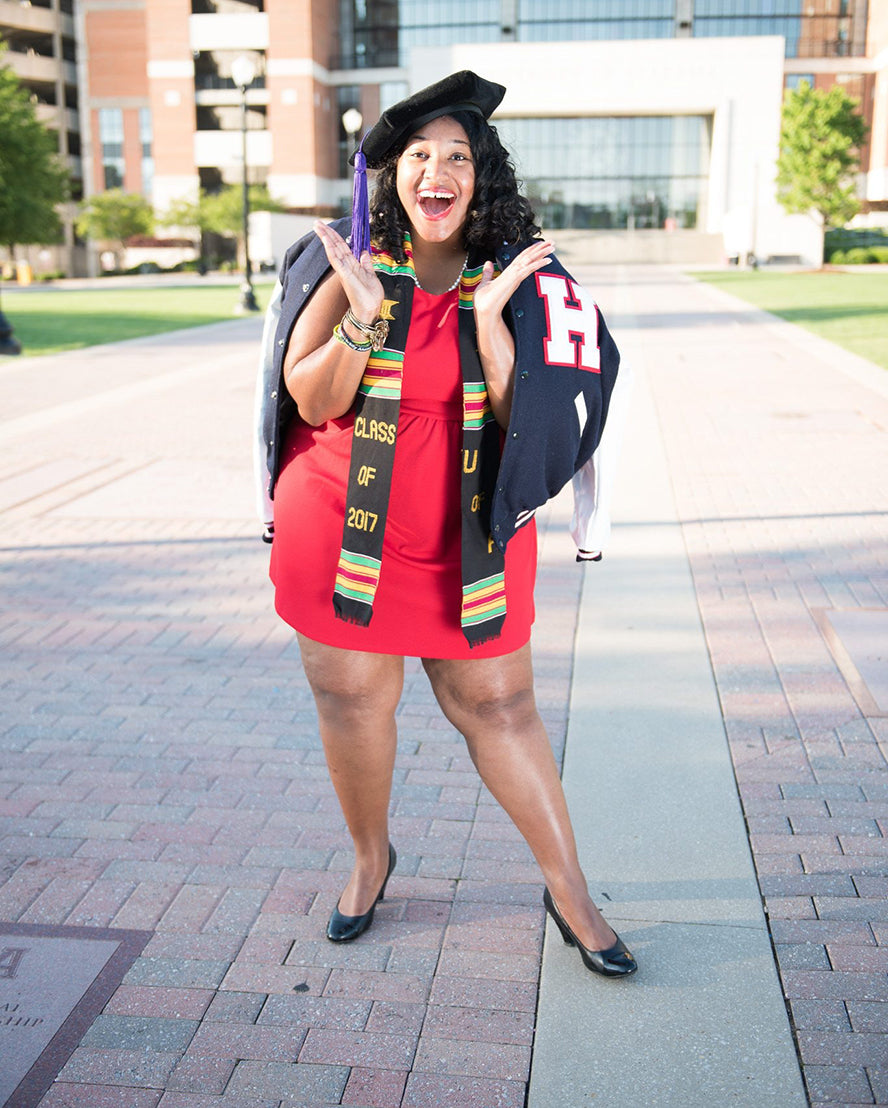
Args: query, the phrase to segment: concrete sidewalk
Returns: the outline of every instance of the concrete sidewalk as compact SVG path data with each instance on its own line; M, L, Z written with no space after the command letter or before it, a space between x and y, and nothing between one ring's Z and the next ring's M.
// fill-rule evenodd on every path
M439 716L418 665L408 666L392 814L399 864L371 932L344 951L323 941L323 926L351 862L290 633L274 618L251 506L249 417L258 320L245 320L90 352L0 365L0 479L5 587L0 919L15 923L146 932L147 943L40 1103L46 1108L244 1108L312 1106L507 1108L529 1105L805 1105L797 1048L811 1104L888 1104L885 947L888 882L885 678L866 653L886 606L884 469L888 402L879 370L670 270L584 270L639 378L612 553L602 565L575 566L565 530L569 503L560 497L545 515L534 641L540 703L560 757L591 888L641 959L637 978L605 983L582 971L577 955L550 934L541 962L540 877L523 843L478 782L461 741Z

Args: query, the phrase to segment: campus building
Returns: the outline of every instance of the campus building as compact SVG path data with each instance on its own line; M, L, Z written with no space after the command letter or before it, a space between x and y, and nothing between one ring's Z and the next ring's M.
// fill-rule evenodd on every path
M819 88L839 83L857 98L870 129L860 180L865 219L888 223L888 0L30 0L0 0L0 33L11 40L9 59L21 75L53 62L55 76L35 93L60 130L60 149L73 160L86 196L113 186L146 193L160 213L174 200L242 179L240 94L231 76L231 64L241 53L252 57L257 74L247 92L248 173L296 213L334 215L346 209L351 196L343 113L355 107L369 123L391 102L457 68L472 68L509 88L493 120L516 155L518 170L547 230L594 230L599 257L719 260L730 255L819 259L819 232L809 217L788 217L775 201L774 173L783 89L805 79Z

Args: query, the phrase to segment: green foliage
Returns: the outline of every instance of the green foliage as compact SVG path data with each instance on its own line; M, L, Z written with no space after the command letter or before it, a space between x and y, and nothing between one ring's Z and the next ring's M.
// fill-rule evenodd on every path
M778 199L789 213L817 213L824 229L843 226L859 211L854 178L860 163L860 148L866 137L866 124L857 112L859 103L838 86L825 90L813 89L803 80L796 89L787 92L783 103L780 150L777 166Z
M888 264L888 246L872 246L870 247L852 247L846 251L840 250L833 251L829 257L830 263L835 265L848 264Z
M856 228L837 228L828 230L825 235L825 254L831 259L836 250L846 251L852 247L857 246L871 247L876 246L888 246L888 230L878 227L860 227Z
M137 235L148 235L153 231L154 219L153 210L149 202L140 194L126 193L119 189L112 189L95 195L81 205L81 210L76 222L78 233L82 236L115 244L117 248L119 268L127 239Z
M55 206L67 199L69 178L58 157L56 136L38 121L28 94L10 68L1 62L6 46L0 43L0 190L0 241L12 250L15 245L34 243L42 244L59 241L61 234L61 225Z
M242 190L239 186L228 186L215 193L202 193L197 203L184 200L174 202L160 220L165 226L196 227L203 233L213 233L232 238L240 235L243 221ZM266 185L254 185L249 188L249 210L285 211L287 206L270 195Z

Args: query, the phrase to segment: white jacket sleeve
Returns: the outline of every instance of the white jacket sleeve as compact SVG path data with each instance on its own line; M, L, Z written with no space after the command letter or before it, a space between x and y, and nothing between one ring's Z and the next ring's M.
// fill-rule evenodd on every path
M267 465L267 448L264 431L266 406L275 403L271 395L276 385L271 379L274 373L274 343L276 330L281 311L283 285L277 281L266 311L256 385L254 404L253 462L257 513L265 528L273 528L273 504L268 491L270 476Z
M629 405L632 383L632 370L624 361L620 367L610 399L607 417L601 439L593 456L572 478L574 509L570 527L572 537L578 549L578 560L599 560L609 541L611 526L611 506L616 472Z

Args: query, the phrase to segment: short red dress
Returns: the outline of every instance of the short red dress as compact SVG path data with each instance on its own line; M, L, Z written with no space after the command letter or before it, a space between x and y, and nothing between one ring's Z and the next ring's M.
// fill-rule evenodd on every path
M432 295L416 287L403 368L402 391L380 580L369 627L361 627L335 617L332 598L341 545L354 421L353 411L315 428L295 419L288 430L275 495L275 528L270 570L278 615L311 640L346 649L404 656L457 659L502 656L526 644L534 617L533 596L537 554L535 525L532 520L518 531L507 547L505 562L507 613L501 637L470 648L461 628L460 453L462 446L462 381L458 352L458 292Z

